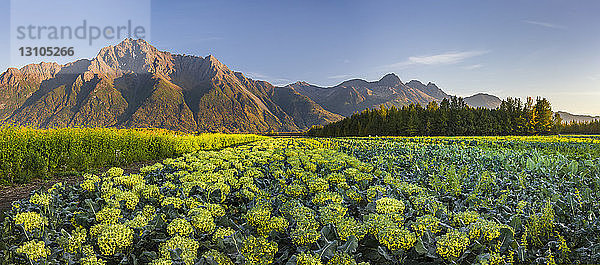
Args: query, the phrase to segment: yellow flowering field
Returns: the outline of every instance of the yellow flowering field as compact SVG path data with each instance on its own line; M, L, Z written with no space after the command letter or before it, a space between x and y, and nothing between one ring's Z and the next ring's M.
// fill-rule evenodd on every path
M186 134L160 129L128 129L94 128L33 129L22 127L0 126L0 184L19 183L27 182L32 178L42 178L57 173L63 172L82 171L91 168L126 165L135 162L161 159L172 157L199 150L211 150L254 141L265 137L254 135L217 134L202 134L196 135Z
M57 184L49 189L34 192L30 198L14 202L2 224L0 259L1 264L183 264L187 265L262 264L310 265L440 264L532 264L600 263L600 225L596 219L599 214L600 164L597 155L583 156L578 146L597 144L583 140L564 141L542 140L528 149L510 142L518 139L494 139L499 144L491 146L488 139L454 139L459 141L387 138L335 139L303 138L271 138L222 149L193 151L141 169L136 174L125 174L122 169L115 167L100 175L86 175L80 184L72 186Z

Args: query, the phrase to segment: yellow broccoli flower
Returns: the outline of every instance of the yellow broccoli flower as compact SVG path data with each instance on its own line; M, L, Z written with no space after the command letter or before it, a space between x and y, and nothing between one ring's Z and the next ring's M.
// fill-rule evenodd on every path
M167 227L167 232L171 235L173 236L178 234L182 236L187 236L193 233L193 228L191 224L186 220L181 218L177 218L172 221Z
M43 241L32 240L27 242L16 250L16 252L21 254L25 254L30 261L35 261L36 263L39 259L43 259L50 255L50 249L47 248L44 241Z
M376 211L379 213L385 214L390 213L401 213L404 211L405 207L404 203L402 201L392 198L386 197L384 198L378 199L376 202Z
M451 231L437 238L437 252L440 256L448 261L453 261L459 258L466 249L469 244L469 237L466 233L456 230Z
M29 232L31 232L35 229L43 229L44 225L48 222L46 218L35 212L24 212L16 215L15 220L15 224L20 225L18 224L23 225L24 229Z

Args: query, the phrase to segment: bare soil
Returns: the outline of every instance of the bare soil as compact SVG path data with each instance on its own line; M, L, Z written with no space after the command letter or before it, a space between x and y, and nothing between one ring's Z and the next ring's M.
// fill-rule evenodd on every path
M12 202L18 200L29 197L32 191L40 189L47 189L56 183L61 182L67 185L70 184L75 184L81 181L84 173L101 174L111 167L105 167L103 168L99 168L91 169L86 172L79 172L67 175L62 175L44 179L36 179L24 184L13 184L5 186L0 186L0 213L11 208ZM134 173L139 172L139 169L145 166L154 164L161 161L161 160L137 162L132 164L120 167L127 173Z

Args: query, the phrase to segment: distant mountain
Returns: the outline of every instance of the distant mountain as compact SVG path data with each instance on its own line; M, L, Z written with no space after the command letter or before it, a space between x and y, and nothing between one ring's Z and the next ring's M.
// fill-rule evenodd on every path
M469 106L476 108L481 107L483 108L494 109L498 108L501 104L502 100L499 98L495 96L487 94L482 93L478 93L478 94L468 97L464 98L465 103Z
M430 82L426 85L417 80L412 80L405 84L405 85L412 88L419 90L432 97L438 100L439 100L450 97L450 96L443 91L434 84Z
M464 98L465 103L470 106L475 108L480 107L491 109L495 109L499 107L502 101L501 99L493 95L481 93ZM596 120L600 120L600 116L582 115L577 115L562 111L559 111L554 114L559 114L563 122L567 123L574 122L588 122Z
M562 120L567 123L574 122L588 122L596 120L600 120L600 116L580 115L576 115L562 111L559 111L555 114L559 114Z
M353 79L332 87L321 87L302 82L291 84L286 87L306 96L329 111L344 116L348 116L368 108L376 108L380 106L402 106L412 104L426 104L432 101L438 101L448 96L433 84L419 86L413 81L412 86L405 84L394 74L388 74L379 80L372 82L359 79Z
M85 59L64 65L53 63L30 64L20 69L11 68L0 75L0 121L39 127L90 126L117 127L158 127L186 131L258 132L270 131L302 131L313 125L324 124L341 119L340 115L334 114L324 109L310 99L287 88L278 88L266 82L253 80L231 70L212 56L205 57L178 55L158 50L143 40L127 39L117 45L103 48L96 57L90 60Z

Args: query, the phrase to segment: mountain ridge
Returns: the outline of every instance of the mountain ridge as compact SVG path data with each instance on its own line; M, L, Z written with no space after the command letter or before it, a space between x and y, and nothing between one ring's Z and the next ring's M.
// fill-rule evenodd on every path
M296 131L308 129L309 125L322 124L341 119L341 117L319 108L300 95L290 94L294 104L303 104L307 108L298 119L303 121L301 127L294 123L294 118L286 113L271 97L276 87L266 82L248 79L243 74L234 72L211 55L204 57L173 54L159 50L142 40L127 39L118 44L101 49L95 58L79 60L68 64L44 63L27 65L20 69L10 68L0 76L0 118L6 122L37 127L92 126L115 127L162 127L175 130L190 131L256 132L267 131Z
M368 108L375 108L381 106L389 107L394 105L398 107L410 104L426 104L432 101L438 101L444 99L440 97L436 98L416 88L410 87L403 83L396 74L391 73L384 76L380 79L376 81L368 81L361 79L352 79L330 87L321 87L304 82L297 82L286 86L306 96L326 109L334 113L344 116L348 116Z
M564 122L568 123L573 122L589 122L593 121L600 120L600 116L586 115L582 115L572 114L568 112L562 111L561 111L554 112L559 115L563 121Z
M405 83L394 73L387 74L378 80L351 79L329 87L321 87L301 81L284 86L275 86L265 81L248 78L242 73L231 70L213 55L201 56L175 54L159 50L144 40L125 39L118 44L102 48L94 58L77 60L63 65L45 62L27 65L20 68L10 68L0 74L0 118L2 122L43 128L72 126L131 127L158 127L182 131L221 132L287 132L304 131L315 125L322 125L339 120L366 109L414 104L425 105L432 101L440 101L451 96L431 82L423 83L415 79ZM464 99L470 106L494 108L499 98L485 94L478 94Z

